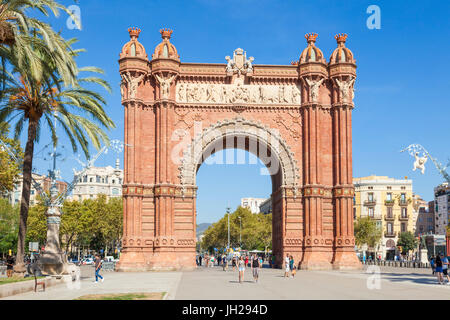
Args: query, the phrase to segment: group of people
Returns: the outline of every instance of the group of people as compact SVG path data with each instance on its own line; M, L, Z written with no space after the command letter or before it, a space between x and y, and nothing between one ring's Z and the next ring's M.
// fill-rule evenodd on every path
M292 278L294 278L296 273L297 267L296 267L294 259L292 255L286 254L285 260L284 261L285 269L284 278L285 278L289 277L289 273Z
M443 285L445 284L444 275L447 279L447 285L450 285L450 278L448 274L448 267L449 263L448 258L441 253L441 254L436 255L431 257L430 263L432 270L432 274L437 276L438 283Z
M238 270L239 278L239 283L242 283L244 280L244 274L247 267L251 268L254 282L258 282L259 278L260 269L262 268L264 261L262 257L255 254L250 256L246 255L228 257L224 254L218 256L217 259L213 256L205 255L203 258L200 254L196 259L197 266L202 266L202 260L205 260L205 267L210 267L214 265L214 261L218 260L217 261L218 266L222 265L223 271L227 271L230 263L233 271ZM285 268L284 276L285 278L290 277L294 278L296 274L297 268L295 261L292 255L286 254L284 261L284 270ZM269 259L269 263L272 267L275 265L274 256L272 256L272 259Z

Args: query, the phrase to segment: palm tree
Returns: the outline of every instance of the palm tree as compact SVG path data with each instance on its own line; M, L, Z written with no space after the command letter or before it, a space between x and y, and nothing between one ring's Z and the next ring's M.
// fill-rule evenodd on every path
M76 80L76 65L71 54L71 49L61 36L60 34L55 32L50 25L38 19L29 17L26 13L28 9L34 9L47 17L51 11L57 18L60 9L69 14L74 20L78 24L77 20L69 10L64 6L53 0L0 0L0 56L3 67L5 66L9 48L13 49L13 52L17 59L16 63L23 68L26 64L30 68L30 72L32 76L41 81L43 76L41 61L35 54L34 48L39 48L46 51L47 55L51 56L65 84L74 85ZM3 89L6 87L3 82Z
M15 122L14 131L16 139L21 134L24 124L28 124L28 132L24 155L23 170L23 185L20 212L20 218L16 265L14 269L18 272L24 272L23 259L32 175L34 145L39 139L41 129L45 124L50 131L53 144L57 145L58 139L53 119L59 124L70 141L74 152L78 151L78 145L80 145L85 155L89 158L89 140L98 150L102 141L108 144L108 138L101 127L108 129L116 127L103 108L106 103L100 94L92 90L84 88L81 84L97 84L110 91L110 87L107 82L95 76L83 77L77 76L76 80L77 84L73 86L66 86L51 56L47 55L46 51L35 50L34 54L42 59L43 71L42 81L36 79L29 68L18 63L18 59L11 51L7 58L13 67L11 72L2 70L6 77L7 88L4 92L3 105L0 106L0 121ZM83 72L104 73L101 69L93 67L87 67L76 70L77 74ZM71 52L75 57L81 50ZM74 42L70 40L68 47Z

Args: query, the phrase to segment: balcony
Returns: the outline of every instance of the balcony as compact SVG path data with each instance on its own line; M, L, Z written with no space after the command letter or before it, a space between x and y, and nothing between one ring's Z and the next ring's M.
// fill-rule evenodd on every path
M391 238L396 237L396 232L389 232L385 231L384 236L386 238Z
M376 204L376 199L369 199L364 201L364 206L375 206Z
M385 217L385 221L394 221L394 216L392 215L386 215Z
M400 221L408 221L409 219L409 215L400 215L399 218Z
M395 204L395 200L385 200L385 205L388 206L393 206Z
M402 200L401 198L399 201L399 205L402 206L407 206L408 205L408 201L405 199Z
M372 218L370 219L378 220L382 220L382 216L378 214L374 215L368 215L368 217Z

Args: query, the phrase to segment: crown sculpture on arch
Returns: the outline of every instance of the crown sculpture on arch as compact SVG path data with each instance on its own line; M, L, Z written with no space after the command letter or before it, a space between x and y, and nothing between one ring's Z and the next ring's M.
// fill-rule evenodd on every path
M336 42L337 41L340 45L340 43L345 44L346 41L348 36L347 34L342 33L340 34L335 35Z
M173 32L174 31L168 28L162 28L161 30L160 28L160 33L163 39L170 39Z
M130 27L128 30L129 33L131 38L138 38L141 31L141 29L137 28Z

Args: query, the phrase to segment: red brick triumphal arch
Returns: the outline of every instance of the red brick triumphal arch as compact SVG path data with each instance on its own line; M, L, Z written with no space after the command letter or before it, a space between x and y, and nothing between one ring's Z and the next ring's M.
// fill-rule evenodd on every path
M195 268L196 222L196 174L203 161L218 150L229 148L245 149L256 155L265 163L272 178L273 250L278 265L286 253L292 254L304 269L353 269L361 267L354 251L353 221L352 148L351 118L353 106L353 86L356 76L356 67L352 52L345 45L347 36L343 34L336 35L338 46L327 63L320 49L315 46L317 34L306 34L307 46L301 54L299 60L288 65L259 65L240 48L234 50L233 55L225 57L226 63L210 64L181 62L176 48L170 41L172 30L161 29L162 40L149 58L143 45L138 42L140 29L129 28L131 40L123 47L119 61L120 65L122 100L125 110L125 173L123 189L124 205L123 251L116 270L124 271Z

